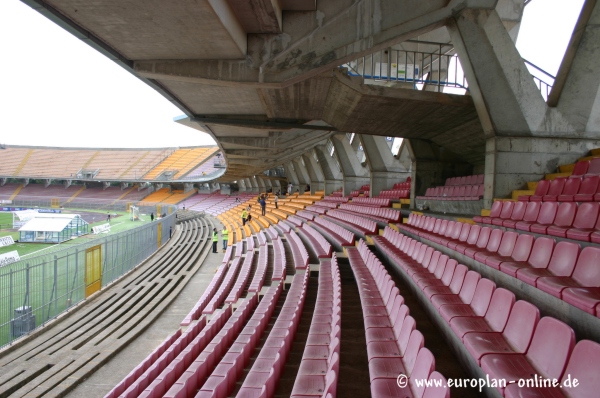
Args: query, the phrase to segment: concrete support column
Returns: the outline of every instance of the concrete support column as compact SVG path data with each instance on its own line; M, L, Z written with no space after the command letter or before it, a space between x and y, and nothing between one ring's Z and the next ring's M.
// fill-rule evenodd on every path
M124 190L128 188L129 187L129 183L127 182L121 182L120 186L121 190Z
M251 190L252 193L257 194L259 193L260 189L258 185L257 179L254 177L250 178L247 180L250 182Z
M192 183L184 183L184 193L186 193L192 191L194 188L194 184Z
M530 181L538 181L544 178L544 174L557 172L557 167L561 164L575 163L579 157L594 148L600 147L600 139L593 140L581 139L522 137L495 137L487 140L486 145L485 183L486 187L484 198L484 207L490 208L494 198L501 198L510 197L512 190L525 189L526 183Z
M104 190L110 187L110 182L103 182L103 190Z
M387 189L391 189L394 184L405 180L412 174L391 154L390 144L386 141L385 137L368 135L359 135L370 171L370 197L378 196L381 191Z
M305 192L306 185L310 183L310 178L306 168L302 161L302 157L300 157L293 160L294 167L296 171L296 175L298 176L299 184L298 189L300 194Z
M44 182L44 187L46 188L51 184L52 180L53 179L45 179Z
M324 187L325 195L328 195L337 190L343 187L343 177L340 169L339 169L335 159L327 152L327 147L323 145L315 146L315 152L319 161L320 167L324 177Z
M310 151L309 153L302 156L310 179L311 194L315 194L316 191L324 190L324 178L322 170L320 165L317 161L313 155L314 152Z
M4 186L6 184L7 180L7 178L0 178L0 186Z
M337 158L341 167L343 176L343 195L349 195L351 191L359 188L363 185L370 183L369 169L361 165L354 149L344 134L337 134L331 137L331 139L335 149L334 155L338 157Z
M246 183L244 179L240 179L242 180L238 180L238 191L241 192L246 192L247 190Z
M259 190L257 193L265 192L266 190L266 186L265 182L262 178L258 177L257 176L256 180Z
M292 194L299 187L300 181L299 183L299 178L296 172L293 162L290 161L284 165L287 178L289 183L293 184L292 190ZM287 185L283 188L287 191Z

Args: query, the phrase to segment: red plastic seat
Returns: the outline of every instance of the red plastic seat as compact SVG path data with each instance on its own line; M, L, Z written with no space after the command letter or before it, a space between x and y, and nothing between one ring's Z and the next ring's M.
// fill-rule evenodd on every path
M600 268L598 265L600 262L600 248L592 246L588 246L583 249L580 254L571 277L540 277L536 282L536 286L540 289L561 299L562 291L567 288L592 287L600 287ZM573 300L572 304L578 306L583 306L591 300L582 298L582 301L575 301L573 297L569 296L569 300ZM594 301L593 307L599 302Z
M494 225L502 226L503 220L508 220L511 216L514 208L515 202L509 201L504 201L503 204L501 212L498 218L492 218L491 222Z
M600 390L600 379L597 374L600 374L600 344L589 340L581 340L575 346L570 356L560 384L563 388L555 387L520 387L515 384L508 386L505 390L505 397L510 398L564 397L581 398L586 398L597 397ZM575 379L579 382L578 387L564 387L568 379L572 384Z
M587 171L586 176L599 175L600 175L600 158L595 158L590 160L590 164Z
M582 180L580 176L575 178L569 178L566 182L562 194L559 195L557 200L560 202L570 202L574 201L574 196L578 193Z
M582 181L579 189L573 200L576 202L590 202L594 200L594 195L597 191L600 180L600 176L597 175L585 176Z
M474 258L475 260L485 264L485 258L497 252L501 243L503 236L503 231L500 229L492 229L491 233L486 247L480 251L475 253Z
M483 227L480 232L476 244L465 248L464 254L474 259L475 254L479 251L484 249L488 242L491 235L492 229L489 227Z
M517 235L512 252L509 257L503 256L503 251L501 254L500 250L503 249L502 244L497 255L492 255L486 258L486 264L493 268L500 269L502 264L508 262L524 262L529 259L534 241L534 236L527 234L515 234ZM511 241L509 241L507 245L509 250ZM509 232L503 234L506 236Z
M484 355L492 353L508 353L517 354L526 352L537 325L540 318L539 309L532 304L522 300L516 302L513 306L504 329L501 333L496 332L490 333L468 333L464 335L463 340L465 347L473 357L479 362Z
M450 389L447 384L447 381L443 375L436 371L433 371L429 377L430 382L428 387L426 387L422 398L450 398Z
M492 295L496 287L495 283L488 279L487 278L480 279L470 302L462 304L444 305L440 308L440 314L447 322L456 317L461 317L465 316L470 317L480 317L484 316L488 309Z
M573 202L566 202L559 205L555 219L552 225L547 228L547 234L554 236L562 237L566 237L567 231L572 227L573 223L577 210L577 204Z
M482 227L478 225L472 225L469 231L469 234L466 241L457 243L454 249L455 250L462 254L464 254L466 248L476 245Z
M479 281L481 279L481 275L474 271L468 271L465 277L461 288L458 294L436 294L431 297L431 302L439 311L441 306L455 304L466 304L470 303L473 297Z
M480 221L474 217L475 222L480 222L486 224L491 224L491 219L499 217L503 207L503 201L497 201L493 203L493 204L490 211L490 215L486 217L481 217Z
M458 223L462 226L461 227L460 233L457 239L448 241L447 245L450 249L455 250L457 244L461 242L466 242L468 238L471 227L471 224L467 223Z
M539 214L541 206L541 202L531 202L527 204L527 206L522 221L517 222L515 226L516 229L526 231L530 231L530 226L535 223Z
M428 379L435 368L435 359L432 353L426 348L421 348L418 353L413 370L412 371L408 380L410 388L415 398L423 397L425 390L425 385L421 382Z
M537 185L534 195L528 196L519 196L518 199L519 201L523 200L524 201L528 201L532 202L533 201L537 202L542 201L543 196L547 194L550 187L550 180L540 180Z
M430 286L423 289L424 294L431 300L433 296L438 295L455 295L459 293L462 287L468 269L465 265L461 264L457 264L451 281L448 286ZM455 260L448 260L451 261L457 261Z
M544 202L541 207L538 217L535 223L530 226L529 231L535 233L542 234L546 234L549 226L553 224L558 208L558 202ZM518 223L517 226L518 229Z
M521 268L516 271L517 278L535 287L537 279L541 277L562 276L570 276L573 272L580 250L580 246L574 243L565 241L562 241L557 243L550 258L550 262L547 268Z
M528 203L523 201L514 202L514 207L511 215L509 219L502 220L502 226L508 228L516 228L516 223L522 220L525 214L525 211L527 207Z
M512 308L515 302L515 295L511 292L502 288L498 288L494 290L487 310L484 316L473 317L469 316L453 317L450 322L450 326L458 337L462 339L467 333L478 332L482 333L493 332L502 332L506 324Z
M509 275L516 278L518 270L525 268L530 268L543 269L548 267L554 247L555 241L550 238L540 237L535 240L531 252L527 261L521 261L505 262L500 265L500 270Z
M566 233L566 238L583 241L590 241L591 235L593 233L600 229L598 224L600 208L600 204L596 202L592 202L588 203L581 203L577 209L577 213L573 222L572 228L568 229Z
M543 378L558 379L562 377L566 364L575 344L575 334L571 327L555 318L544 317L538 323L529 348L525 355L497 354L484 355L481 359L481 369L492 378L510 380L528 379L537 374ZM498 389L503 393L503 388Z
M571 176L568 178L573 178L573 179L584 175L588 172L590 164L590 161L580 161L576 163Z
M567 180L566 178L557 178L552 180L549 187L547 194L542 196L542 201L546 202L547 201L557 201L558 196L563 192L565 184Z

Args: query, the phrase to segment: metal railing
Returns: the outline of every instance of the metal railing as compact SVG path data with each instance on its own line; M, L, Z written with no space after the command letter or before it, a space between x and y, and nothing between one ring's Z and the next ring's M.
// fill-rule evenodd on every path
M139 227L111 235L106 235L77 244L62 244L53 246L34 256L23 256L20 261L12 263L0 268L0 348L5 346L37 329L86 298L86 251L94 247L101 252L101 272L100 281L102 288L113 282L148 258L169 239L169 230L175 223L175 212L170 210L169 215L157 221L145 223Z
M424 42L411 42L415 43L422 43L430 47L435 47L435 51L411 51L388 48L349 62L340 67L347 68L349 75L362 77L364 82L368 80L377 82L398 83L401 87L421 90L441 92L445 88L459 89L452 92L458 94L468 92L468 84L458 57L451 44ZM525 64L529 67L532 78L546 101L551 90L555 77L532 63L524 59ZM548 83L549 79L553 83Z

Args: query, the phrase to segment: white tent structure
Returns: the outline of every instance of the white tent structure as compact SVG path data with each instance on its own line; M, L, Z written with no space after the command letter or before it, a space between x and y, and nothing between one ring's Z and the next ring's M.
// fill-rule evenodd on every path
M77 214L38 213L35 217L31 219L19 229L20 235L20 242L58 243L83 235L87 234L89 230L89 224Z

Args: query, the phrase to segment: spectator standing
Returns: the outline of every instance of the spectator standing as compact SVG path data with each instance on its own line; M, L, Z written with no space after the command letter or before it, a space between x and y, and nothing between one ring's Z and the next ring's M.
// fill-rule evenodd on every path
M289 183L287 188L288 196L291 195L293 186L291 183Z
M264 198L265 197L261 198L259 202L261 206L261 215L264 216L265 216L266 212L266 202Z
M225 252L227 248L228 242L228 237L229 231L228 231L226 226L224 226L221 233L223 246L223 252Z
M242 220L243 224L244 227L246 222L247 221L248 213L246 209L243 209L241 215Z
M278 195L275 195L274 200L275 208L278 209Z
M213 232L212 241L213 244L212 249L212 253L218 253L217 249L218 239L218 233L216 228L213 228Z
M111 215L109 212L107 215L107 222L110 223L111 219Z
M154 219L154 215L155 214L151 213L150 217L151 219L151 223Z
M172 226L170 226L169 231L169 240L172 236Z

